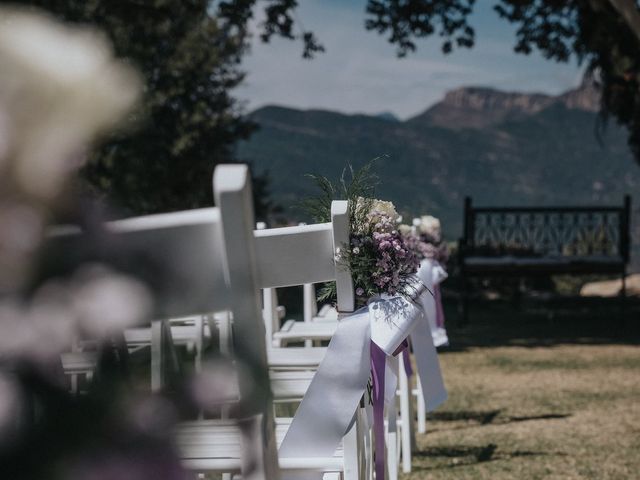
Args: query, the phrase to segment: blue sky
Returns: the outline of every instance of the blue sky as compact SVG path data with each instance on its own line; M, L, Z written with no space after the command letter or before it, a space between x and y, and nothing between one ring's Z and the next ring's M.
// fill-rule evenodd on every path
M575 63L561 64L546 60L536 52L528 56L513 54L514 28L494 13L491 0L478 0L471 21L476 31L476 46L472 49L455 50L451 55L442 55L437 36L418 41L418 51L403 59L397 59L394 47L382 36L364 29L366 0L301 0L297 16L306 29L314 31L327 50L312 60L301 59L301 43L277 39L263 45L256 37L251 53L243 60L243 69L248 73L244 84L235 94L245 101L248 110L273 104L304 108L318 108L353 113L374 113L389 111L404 119L421 112L444 96L445 91L464 86L487 86L503 90L557 94L579 84L582 70Z

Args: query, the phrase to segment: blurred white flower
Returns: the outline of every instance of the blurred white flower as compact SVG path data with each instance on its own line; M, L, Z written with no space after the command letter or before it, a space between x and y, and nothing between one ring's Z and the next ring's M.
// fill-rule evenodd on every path
M160 396L142 396L131 398L126 410L130 416L130 422L135 429L152 437L161 438L167 438L171 433L174 426L178 419L178 415L172 403L167 399Z
M402 235L407 235L413 231L412 227L408 225L404 224L400 224L398 227L398 229Z
M112 50L103 36L92 30L66 26L45 15L11 8L0 8L0 106L0 172L20 190L29 196L44 200L53 198L58 194L67 176L79 166L78 159L83 150L96 136L114 125L129 109L138 97L140 82L133 69L113 58Z
M12 291L24 283L36 251L40 244L51 203L63 193L66 181L79 167L86 148L101 134L116 124L134 104L141 90L140 78L131 67L116 60L106 39L96 31L85 28L67 26L46 15L9 7L0 8L0 294Z
M85 267L75 275L72 283L71 296L73 303L73 310L79 321L81 329L92 337L102 338L111 334L139 324L150 314L152 302L150 294L144 285L131 277L120 274L100 265L91 265Z
M75 328L75 317L62 298L47 297L43 296L33 305L25 306L6 301L0 304L0 324L2 324L2 334L0 338L0 355L5 358L29 359L41 363L47 363L69 347Z
M138 324L149 315L151 307L151 298L146 288L136 280L96 265L82 268L68 283L54 280L48 282L36 292L30 304L26 305L8 301L0 302L0 323L2 327L0 338L0 357L28 359L41 364L57 362L61 353L70 349L73 339L85 335L94 340L100 340L113 333Z
M238 374L231 362L221 360L216 361L210 361L204 364L202 370L193 379L191 386L191 395L198 408L208 412L214 411L221 406L226 404L229 405L238 401L240 394L238 379Z
M421 217L421 221L419 227L420 233L425 234L431 236L434 240L439 241L441 238L441 227L440 220L432 216L427 215Z

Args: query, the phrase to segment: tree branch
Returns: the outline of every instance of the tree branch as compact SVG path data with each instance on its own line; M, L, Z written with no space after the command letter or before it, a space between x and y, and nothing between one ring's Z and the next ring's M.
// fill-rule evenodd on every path
M640 43L640 12L635 0L608 0L609 2L625 21Z

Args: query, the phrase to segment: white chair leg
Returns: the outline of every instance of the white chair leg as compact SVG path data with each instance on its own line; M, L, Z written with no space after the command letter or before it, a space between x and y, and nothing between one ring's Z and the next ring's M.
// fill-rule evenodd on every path
M199 373L202 371L202 359L204 340L204 320L203 316L198 315L195 320L196 337L195 346L195 371Z
M151 323L151 390L155 392L159 391L163 385L163 367L164 363L163 354L163 344L164 342L162 321L158 319L154 319Z
M422 434L426 433L426 407L421 384L419 378L417 380L417 425L418 433Z
M407 375L402 364L399 369L400 414L402 423L401 440L402 468L404 473L411 473L411 454L413 447L411 435L411 425L413 418L411 407L411 391ZM400 355L407 355L406 351Z
M269 480L280 477L280 472L277 457L277 448L274 437L271 443L262 433L269 428L274 429L273 418L267 418L261 413L250 418L239 420L239 424L241 432L241 474L243 480Z
M79 392L79 374L72 374L70 379L71 383L70 385L72 394L76 396ZM71 343L71 352L77 352L81 351L78 339L75 335Z
M315 292L315 288L313 284L303 284L303 318L305 322L311 322L313 317L317 314L317 305ZM313 340L305 340L305 347L310 347L314 346Z
M358 420L357 418L353 425L343 438L343 450L344 454L343 465L344 472L343 476L345 480L362 480L360 476L360 460L358 457L358 447L360 443L358 429Z
M398 443L398 438L397 409L394 401L387 409L388 424L387 441L386 443L387 451L386 459L387 457L388 476L389 480L397 480L399 467L398 462L398 453L397 449Z
M372 431L366 409L360 409L360 413L362 421L363 429L362 433L364 462L363 467L363 477L368 480L373 480L374 475L373 472L374 467L372 459L373 459L373 452Z

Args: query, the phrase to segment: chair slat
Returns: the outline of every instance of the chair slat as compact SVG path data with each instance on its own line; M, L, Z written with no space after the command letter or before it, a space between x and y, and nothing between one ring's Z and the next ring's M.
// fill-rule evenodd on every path
M229 297L223 261L222 236L218 207L132 218L107 223L104 228L108 232L99 243L88 241L86 234L73 227L59 227L52 230L49 235L48 247L50 251L49 257L61 260L52 268L72 271L80 264L90 262L103 262L123 273L139 277L150 287L155 295L155 314L159 317L172 317L223 310L229 306Z
M272 288L323 282L335 280L334 256L332 247L333 243L333 229L331 223L318 224L260 230L254 231L259 283L261 288Z

